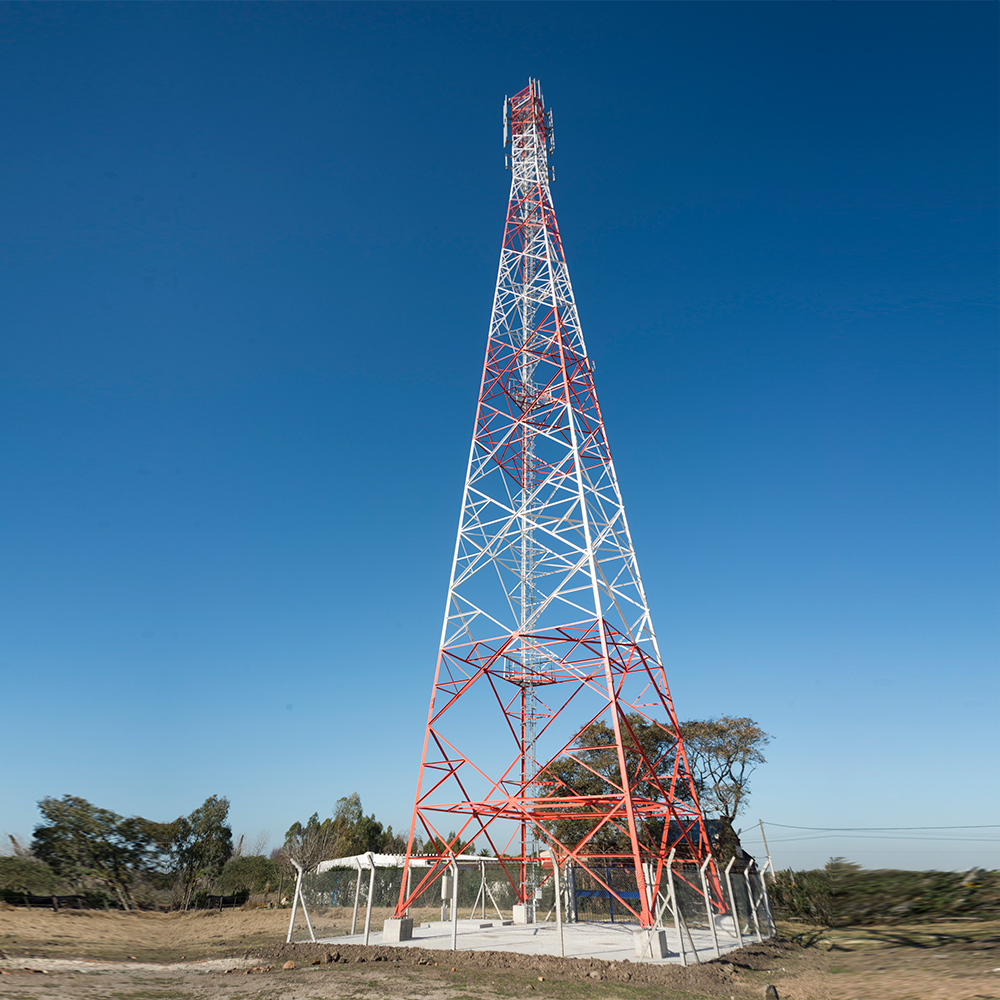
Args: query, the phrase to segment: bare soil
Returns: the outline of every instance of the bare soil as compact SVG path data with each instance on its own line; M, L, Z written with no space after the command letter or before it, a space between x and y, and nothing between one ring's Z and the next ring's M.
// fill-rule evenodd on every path
M907 927L818 929L785 923L774 941L753 945L704 965L686 968L519 955L495 952L446 952L382 946L285 945L289 910L204 912L169 914L7 909L0 910L0 1000L31 997L58 1000L160 1000L226 998L237 1000L317 1000L409 998L416 1000L503 1000L515 996L574 1000L585 997L630 1000L747 1000L761 997L771 983L782 1000L1000 1000L1000 922L955 922ZM351 910L327 910L313 918L318 936L341 934L350 929ZM372 924L380 929L382 913Z

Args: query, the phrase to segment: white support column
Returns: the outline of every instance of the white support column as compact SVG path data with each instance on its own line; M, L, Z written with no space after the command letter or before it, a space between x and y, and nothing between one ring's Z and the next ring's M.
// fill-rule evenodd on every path
M457 950L458 899L458 886L459 870L457 862L453 860L452 864L453 872L452 897L452 951Z
M503 914L496 901L488 882L486 880L485 885L486 893L488 893L491 902L498 917L502 922L505 919ZM484 899L484 918L485 916L485 897Z
M357 874L352 918L351 933L352 937L356 932L356 928L359 903L361 868L360 860L356 857L355 862L357 866Z
M757 910L757 904L754 897L755 896L750 878L751 869L755 866L755 862L752 858L744 873L744 875L747 887L749 903L754 924L758 943L762 942L763 939L761 933Z
M643 862L642 865L643 878L646 896L650 912L654 914L654 926L656 926L655 919L655 915L657 911L656 901L654 897L652 869L648 862Z
M668 882L668 898L674 919L674 925L678 938L679 952L682 966L688 966L687 958L681 928L681 923L674 883L672 867L674 859L675 849L671 849L666 866Z
M768 893L766 883L767 872L770 868L772 879L774 876L774 871L770 856L768 856L764 867L760 872L762 892L762 900L764 904L766 918L768 926L768 937L772 937L776 932L776 925L773 917Z
M665 931L662 924L662 915L667 903L662 901L662 897L654 893L652 867L648 862L643 862L642 867L644 885L650 910L654 918L652 927L639 929L634 931L636 957L640 960L648 956L654 959L666 958L669 954Z
M554 849L549 847L548 852L552 862L555 896L555 905L557 928L559 944L559 957L565 957L564 938L563 932L562 913L561 885L559 865Z
M485 874L485 862L480 862L481 874L481 881L479 889L472 908L471 919L475 919L476 911L480 903L480 899L482 899L482 919L485 920L486 908L486 900L485 885L486 881Z
M294 922L300 894L300 890L303 874L303 870L294 860L292 863L297 870L297 875L296 886L293 898L293 905L286 939L286 943L290 943L292 938Z
M700 877L705 903L707 916L716 958L721 957L714 914L712 908L710 895L708 889L706 873L706 869L712 860L711 855L707 855L700 868Z
M369 943L371 915L373 902L375 875L376 872L373 854L369 852L367 855L371 868L365 923L365 938L364 943L367 947Z
M743 939L737 907L731 879L731 869L736 860L735 856L730 859L725 869L725 875L735 933L739 947L743 947Z
M316 939L303 891L300 884L299 896L303 912L305 916L310 936L310 940L315 944Z

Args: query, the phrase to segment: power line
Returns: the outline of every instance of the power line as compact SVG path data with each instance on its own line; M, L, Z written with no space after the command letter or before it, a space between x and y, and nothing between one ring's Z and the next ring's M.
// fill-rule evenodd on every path
M920 841L954 843L1000 843L1000 838L972 837L951 837L945 836L939 837L927 836L923 837L858 834L826 833L817 833L812 835L793 837L780 837L771 839L771 843L782 843L799 842L826 839L870 839L896 842L905 841ZM759 838L748 836L743 840L754 840Z
M767 825L789 829L823 832L887 832L933 830L1000 829L1000 824L989 824L954 826L887 827L856 827L842 828L799 826L769 822L765 821Z

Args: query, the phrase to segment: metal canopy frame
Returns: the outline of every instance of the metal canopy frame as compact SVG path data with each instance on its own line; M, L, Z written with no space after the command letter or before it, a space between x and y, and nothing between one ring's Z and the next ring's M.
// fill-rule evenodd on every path
M665 862L672 853L708 867L705 882L695 877L690 883L718 913L726 906L668 688L606 435L550 192L553 125L537 80L504 103L504 138L512 181L485 359L408 843L407 860L418 835L441 845L439 860L414 887L401 886L397 917L452 863L454 853L473 842L500 859L523 904L554 871L543 872L539 856L549 847L565 862L581 865L647 928L658 924L656 900L666 884ZM589 725L602 721L614 732L619 781L602 794L580 795L559 777L558 764L570 757L586 769L578 741ZM647 759L629 722L631 712L660 727L672 743L670 752L658 760ZM633 868L639 893L635 907L604 882L597 860ZM629 849L615 854L600 846L601 834L616 830ZM584 823L586 832L561 841L554 833L559 822Z

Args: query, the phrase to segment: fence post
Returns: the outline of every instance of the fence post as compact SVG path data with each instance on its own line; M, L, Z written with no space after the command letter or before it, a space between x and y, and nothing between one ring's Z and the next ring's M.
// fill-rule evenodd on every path
M301 882L300 880L299 891L299 896L301 904L306 920L310 935L311 941L315 943L316 939L304 895L304 892L301 887ZM234 897L234 907L235 905L235 895ZM220 905L220 912L221 910L221 903Z
M355 863L357 867L357 874L354 899L351 932L352 937L356 932L357 917L359 904L361 867L360 861L360 857L355 857Z
M647 862L643 862L642 867L646 897L650 911L654 917L654 928L656 925L657 903L653 889L653 884L652 865Z
M742 935L736 903L731 880L731 870L736 859L735 854L728 863L725 869L725 876L729 897L734 928L739 948L743 946Z
M297 871L296 888L294 893L292 910L286 939L286 943L291 943L294 921L298 903L303 872L302 868L293 859L292 863Z
M766 884L767 869L770 867L772 879L774 875L773 865L768 855L764 869L760 872L762 892L762 899L765 909L765 915L767 919L769 929L768 934L769 938L776 933L776 924L773 917Z
M668 896L674 919L674 923L678 938L680 959L683 966L688 964L682 935L679 909L674 884L672 867L674 859L675 848L672 848L667 860Z
M562 915L561 885L558 861L554 849L549 847L548 852L552 861L555 896L555 904L558 936L559 942L559 957L565 957Z
M452 864L453 871L452 892L452 951L457 950L458 899L458 885L459 871L457 859L453 859Z
M750 906L756 933L758 943L762 942L763 939L761 934L757 910L757 905L754 897L754 893L750 877L750 872L755 866L755 861L751 858L750 862L744 872L744 875L747 885Z
M712 860L711 855L707 855L700 868L700 876L705 902L706 910L716 958L721 958L714 916L712 909L711 900L708 889L706 874L706 868Z
M371 867L365 925L365 938L364 943L367 947L369 943L371 913L373 904L374 886L376 870L373 853L368 852L366 856L369 860Z

